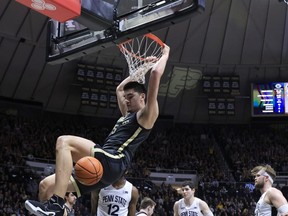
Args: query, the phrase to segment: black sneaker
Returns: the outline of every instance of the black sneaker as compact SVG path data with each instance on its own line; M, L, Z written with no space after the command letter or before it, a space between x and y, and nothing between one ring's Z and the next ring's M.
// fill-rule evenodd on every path
M31 200L27 200L26 202L25 200L25 208L31 213L37 216L63 216L64 212L64 207L55 202L54 203L49 200L48 202L43 203L36 201Z

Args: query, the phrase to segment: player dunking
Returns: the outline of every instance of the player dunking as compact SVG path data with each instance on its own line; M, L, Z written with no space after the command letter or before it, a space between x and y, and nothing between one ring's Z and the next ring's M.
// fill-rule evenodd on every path
M130 165L133 157L136 150L143 141L147 139L153 126L159 115L159 109L157 99L158 92L161 78L164 72L169 55L170 49L167 45L164 45L162 57L158 61L151 69L148 85L148 90L146 94L144 85L135 82L131 82L131 78L128 77L120 83L116 90L118 105L122 115L113 128L102 147L88 139L70 135L63 135L58 138L56 144L56 165L55 174L49 176L40 182L39 189L39 197L40 201L49 200L43 203L37 201L29 200L25 201L25 206L28 211L34 214L39 215L62 216L64 211L64 198L66 191L76 191L79 198L82 193L87 193L96 189L102 188L111 184L120 178ZM85 186L71 176L73 163L86 156L93 156L101 162L103 167L103 176L100 182L92 186Z
M261 196L257 203L255 210L255 216L271 216L272 214L272 206L273 206L277 209L278 213L279 216L288 216L288 206L286 198L283 195L281 191L274 187L272 187L274 181L276 177L276 173L273 168L269 165L264 165L266 166L258 166L254 167L251 171L252 175L255 176L255 187L260 190L261 194Z
M114 183L113 184L101 189L100 191L95 191L91 192L91 216L97 215L106 216L114 215L129 216L135 216L136 212L136 206L138 201L139 195L138 189L134 186L123 176L119 180ZM97 214L95 213L97 208Z

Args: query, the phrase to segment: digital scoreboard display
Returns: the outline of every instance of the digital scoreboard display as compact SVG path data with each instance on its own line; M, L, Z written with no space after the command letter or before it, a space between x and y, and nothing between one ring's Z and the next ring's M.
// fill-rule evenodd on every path
M257 83L252 84L252 116L288 116L288 82L275 82L271 83L261 84L255 84Z

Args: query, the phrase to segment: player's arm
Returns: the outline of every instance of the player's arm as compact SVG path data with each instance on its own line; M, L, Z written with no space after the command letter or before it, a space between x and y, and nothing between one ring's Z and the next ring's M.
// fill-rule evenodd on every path
M199 205L202 212L204 216L213 216L213 214L211 210L206 202L202 200L201 199Z
M268 196L271 203L277 210L278 212L281 216L285 216L288 215L288 204L286 199L283 195L283 193L279 190L275 188L271 188L269 191L269 192Z
M158 102L157 99L160 82L162 76L165 70L166 64L168 60L170 51L170 47L166 45L163 45L166 47L164 47L162 56L154 66L151 70L150 75L148 86L147 96L146 100L146 104L145 108L140 111L138 115L138 121L144 128L148 129L152 128L158 116L159 112Z
M127 107L124 95L124 86L129 82L131 82L131 78L129 77L128 77L125 79L117 86L116 91L118 106L122 115L122 116L126 116L127 112Z
M132 188L132 195L131 199L129 203L128 215L131 216L135 216L136 214L136 208L139 197L139 193L137 188L134 185Z
M100 190L94 190L96 191L92 191L91 194L91 216L95 216L97 211L98 202L99 194Z
M173 209L173 213L174 211L173 216L178 216L179 202L180 201L176 201L174 204Z

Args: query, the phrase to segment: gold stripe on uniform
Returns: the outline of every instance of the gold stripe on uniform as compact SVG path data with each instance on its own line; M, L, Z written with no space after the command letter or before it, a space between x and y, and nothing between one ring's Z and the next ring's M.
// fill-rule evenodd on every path
M100 153L98 152L102 153L107 156L114 159L119 159L124 157L125 155L121 153L121 154L114 155L105 151L102 149L98 148L94 148L93 150L92 148L93 153L93 157L94 157L94 153L96 152Z
M131 143L135 138L136 137L137 137L142 130L142 129L140 126L135 132L126 142L122 144L120 148L119 148L117 152L120 152L118 153L122 152L125 147L129 145L129 143Z
M72 184L74 186L75 192L77 193L77 197L78 199L81 195L81 194L80 190L73 176L71 174L70 179L70 180Z
M142 130L142 129L140 126L135 132L126 142L121 145L121 147L116 151L121 154L114 155L107 152L102 149L98 148L96 148L92 147L91 150L91 156L94 157L94 153L97 152L103 153L105 155L111 158L115 159L119 159L124 157L125 155L122 153L121 153L125 147L127 147L129 144L130 143L137 137Z

